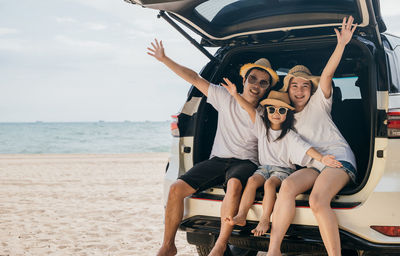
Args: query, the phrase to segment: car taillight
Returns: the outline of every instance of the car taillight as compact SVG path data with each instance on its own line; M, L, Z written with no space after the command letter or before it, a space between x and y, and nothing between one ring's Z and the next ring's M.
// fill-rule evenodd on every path
M372 229L378 231L378 232L383 234L387 236L394 237L400 237L400 226L370 226Z
M171 124L170 128L171 126L171 135L174 137L179 137L178 119L178 116L179 114L175 115L172 115L171 117L172 119Z
M396 138L400 138L400 110L395 110L397 111L389 111L387 115L388 115L388 125L387 123L388 131L388 137Z

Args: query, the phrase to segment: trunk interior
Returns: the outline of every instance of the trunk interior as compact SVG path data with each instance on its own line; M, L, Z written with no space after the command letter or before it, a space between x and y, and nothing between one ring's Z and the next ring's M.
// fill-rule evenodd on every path
M339 194L351 194L360 190L368 179L373 157L373 140L375 132L376 92L376 78L372 77L374 66L368 63L373 63L370 48L358 40L353 40L346 48L341 62L335 74L333 94L333 102L331 115L333 120L351 147L356 157L358 174L357 183L344 188ZM268 58L273 66L280 76L280 82L276 88L282 86L283 78L286 72L295 65L300 64L307 66L313 74L320 75L336 45L336 38L320 39L300 42L277 43L265 45L238 47L230 49L222 59L222 63L211 77L206 77L215 84L222 82L222 77L227 77L238 86L238 90L242 91L242 78L238 75L241 65L254 61L262 57ZM211 105L207 104L205 96L198 109L195 135L193 156L194 164L208 158L210 154L216 130L218 114ZM196 90L191 92L197 94Z

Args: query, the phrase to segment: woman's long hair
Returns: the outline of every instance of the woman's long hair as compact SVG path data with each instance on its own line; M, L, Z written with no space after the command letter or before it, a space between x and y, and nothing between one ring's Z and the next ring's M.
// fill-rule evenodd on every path
M277 141L283 138L291 129L294 130L294 114L293 110L288 109L286 116L286 120L281 124L281 133L275 141ZM271 123L269 119L268 118L268 112L266 108L268 106L272 106L270 105L265 105L264 108L264 112L263 119L266 129L267 140L269 141L269 131L271 127Z

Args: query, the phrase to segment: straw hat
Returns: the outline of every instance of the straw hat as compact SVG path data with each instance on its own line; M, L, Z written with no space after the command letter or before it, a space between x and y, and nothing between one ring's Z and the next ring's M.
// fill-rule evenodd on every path
M271 77L271 86L273 86L279 81L279 77L276 72L272 69L271 65L268 59L264 58L262 58L253 63L248 63L243 65L240 70L240 74L244 79L246 74L251 68L256 68L254 67L260 68L266 71Z
M287 92L283 92L275 91L272 90L269 94L267 98L260 102L261 105L263 106L268 105L272 105L276 106L285 107L292 110L296 109L289 104L291 103L289 97L289 96Z
M302 65L297 65L290 69L288 73L285 77L284 80L284 84L280 91L285 92L288 90L289 84L292 78L297 77L304 78L302 79L310 80L313 86L312 91L315 92L318 86L320 78L319 76L313 76L308 68Z

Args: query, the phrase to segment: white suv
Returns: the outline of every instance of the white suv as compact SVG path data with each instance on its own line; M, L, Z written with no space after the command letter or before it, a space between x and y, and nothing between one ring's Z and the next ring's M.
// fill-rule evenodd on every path
M313 74L320 74L336 44L336 38L333 28L340 26L343 17L351 15L359 25L349 45L335 74L332 113L332 118L356 155L359 176L357 185L345 188L331 201L339 222L343 255L400 255L400 38L385 33L385 24L380 17L379 0L209 0L124 0L145 7L161 10L159 16L165 19L188 37L174 19L202 36L200 44L192 40L193 44L209 57L210 62L206 64L201 73L204 78L218 85L225 76L240 86L239 68L244 64L266 56L282 77L286 71L298 63L310 67ZM206 101L206 97L194 87L191 87L186 102L179 115L175 117L172 125L173 141L170 160L166 170L164 190L166 199L171 184L195 164L209 157L216 130L218 114ZM187 232L188 242L196 245L200 255L207 255L219 233L220 220L219 215L224 192L222 188L215 187L186 198L184 218L179 228ZM319 255L325 252L316 221L308 204L308 193L298 196L296 203L296 216L283 242L282 252L289 254L307 253L313 255ZM226 255L253 255L268 248L269 236L255 237L249 232L256 224L262 214L261 201L263 192L261 189L247 217L247 226L234 229ZM215 55L210 55L204 47L220 47Z

